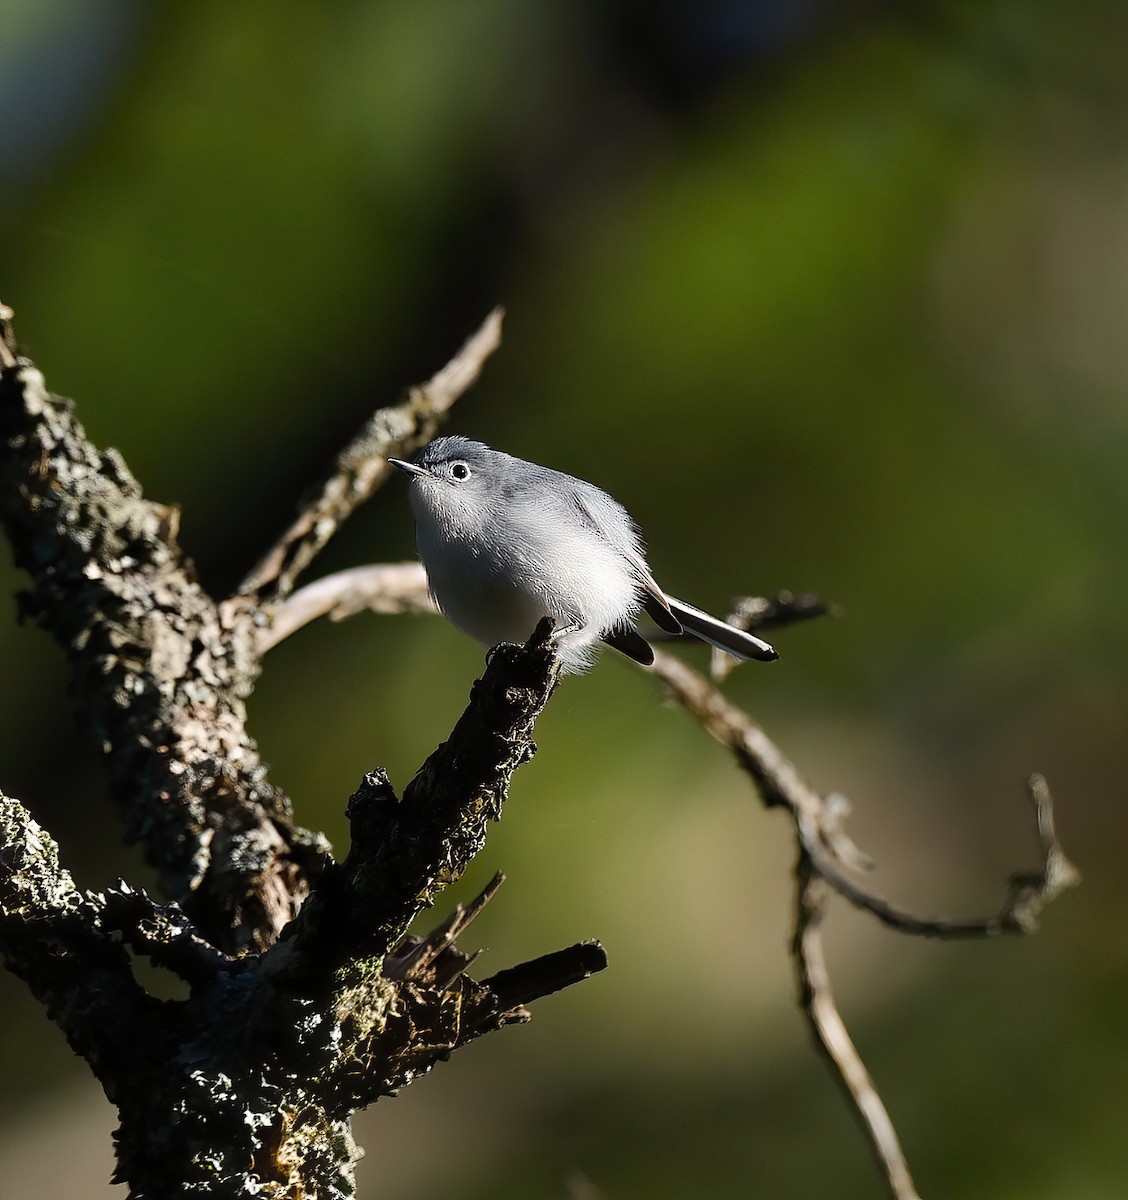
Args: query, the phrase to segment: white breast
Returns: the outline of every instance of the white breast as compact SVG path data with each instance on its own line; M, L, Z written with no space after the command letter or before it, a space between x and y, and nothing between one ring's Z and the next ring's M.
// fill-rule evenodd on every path
M526 641L542 617L551 615L559 626L576 626L560 638L559 649L564 670L583 671L590 663L593 649L601 635L617 625L635 622L641 607L634 573L625 559L590 528L569 522L563 531L558 523L545 524L545 512L531 512L523 523L506 522L506 538L467 536L442 524L427 509L417 508L418 550L426 568L433 597L452 624L485 645Z

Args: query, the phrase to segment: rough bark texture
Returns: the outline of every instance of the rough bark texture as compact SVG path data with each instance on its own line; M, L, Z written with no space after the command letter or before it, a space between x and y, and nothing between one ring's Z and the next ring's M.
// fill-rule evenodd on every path
M246 726L245 700L255 683L274 606L331 531L308 511L293 524L242 595L218 601L203 591L176 540L177 511L146 500L118 453L90 445L69 401L50 395L38 370L16 356L6 329L0 343L0 515L29 584L23 608L54 636L68 655L79 718L104 752L127 835L142 841L172 902L162 905L124 884L100 896L76 890L50 837L17 801L0 797L0 954L43 1003L119 1109L118 1175L134 1197L194 1196L347 1197L354 1194L351 1113L407 1084L473 1038L529 1017L525 1004L604 968L602 948L580 943L477 983L465 971L473 959L454 944L501 880L423 939L407 935L408 924L470 863L501 811L513 772L533 754L532 728L556 684L557 664L547 625L525 647L506 646L494 654L455 730L398 799L382 771L368 774L349 803L353 844L343 864L333 863L323 838L295 825L288 799L270 783ZM450 366L400 407L381 411L337 465L353 483L329 482L312 505L321 514L330 496L334 528L376 483L385 454L406 452L432 431L437 412L474 378L497 333L497 315ZM133 977L131 950L186 981L184 1000L156 1001Z
M69 402L47 393L41 373L27 365L4 371L0 389L0 512L17 562L31 577L22 608L54 636L68 655L79 718L103 750L128 837L142 841L168 895L179 899L205 935L228 950L264 947L295 913L308 892L327 845L294 824L289 799L271 784L246 726L245 700L259 674L251 605L217 603L202 589L176 540L178 510L146 501L118 452L92 447Z

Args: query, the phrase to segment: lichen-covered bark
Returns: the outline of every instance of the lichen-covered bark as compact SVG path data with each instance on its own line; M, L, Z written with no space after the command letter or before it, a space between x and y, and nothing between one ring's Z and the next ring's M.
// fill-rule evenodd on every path
M125 947L102 925L98 903L76 888L69 873L60 865L57 846L48 834L16 800L0 795L0 951L9 970L25 981L77 1052L88 1060L101 1079L133 1070L136 1065L136 1046L130 1035L154 1013L156 1004L134 981Z
M301 906L326 846L294 824L288 799L269 783L255 744L247 732L244 702L258 674L250 607L218 604L202 589L176 540L177 510L147 501L117 451L94 449L74 416L72 402L47 394L40 372L26 366L5 370L0 385L0 513L17 561L32 578L23 607L64 646L72 668L72 690L82 722L105 752L128 837L141 840L169 895L177 897L208 937L228 949L264 947Z
M389 962L354 954L324 973L279 972L270 955L227 957L198 942L179 914L126 887L101 895L79 892L60 863L54 842L17 801L0 797L0 949L9 968L26 981L97 1075L120 1114L117 1177L137 1200L173 1196L350 1197L357 1151L348 1128L353 1111L397 1091L474 1038L530 1017L523 1004L602 969L606 962L598 945L571 947L478 984L464 973L472 958L458 950L450 937L468 924L456 916L425 939L406 939ZM184 1002L156 1001L135 983L126 944L188 979L192 993Z

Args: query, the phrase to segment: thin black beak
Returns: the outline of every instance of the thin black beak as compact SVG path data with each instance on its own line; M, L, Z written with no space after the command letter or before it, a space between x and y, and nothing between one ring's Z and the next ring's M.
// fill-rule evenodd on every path
M418 476L429 476L430 472L423 468L417 465L407 461L394 458L389 458L387 462L407 474Z

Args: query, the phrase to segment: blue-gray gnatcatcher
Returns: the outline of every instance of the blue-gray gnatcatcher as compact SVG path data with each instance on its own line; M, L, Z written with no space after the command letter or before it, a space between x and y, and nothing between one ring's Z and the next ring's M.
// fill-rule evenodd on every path
M416 519L418 549L435 603L457 628L486 645L527 640L542 617L553 617L562 670L579 673L590 666L600 640L646 666L654 661L653 649L634 626L644 610L660 628L672 634L687 634L742 659L774 660L778 655L769 644L662 592L649 570L639 532L628 512L604 491L580 479L517 458L463 437L436 438L411 461L388 460L411 477L411 500Z

